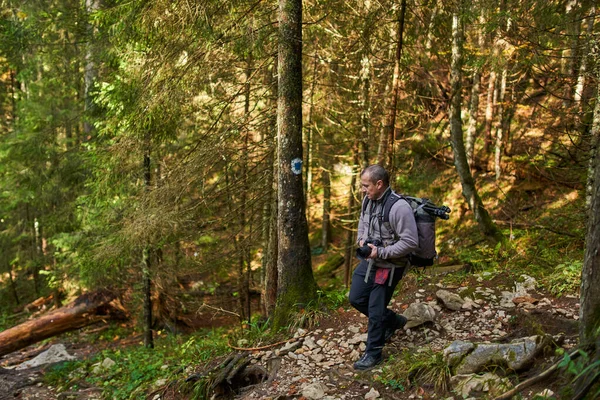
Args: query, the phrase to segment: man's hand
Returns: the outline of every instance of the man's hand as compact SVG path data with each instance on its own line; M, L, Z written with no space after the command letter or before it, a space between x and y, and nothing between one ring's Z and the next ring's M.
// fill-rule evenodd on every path
M367 245L372 249L371 254L366 258L373 259L377 258L377 247L370 243Z

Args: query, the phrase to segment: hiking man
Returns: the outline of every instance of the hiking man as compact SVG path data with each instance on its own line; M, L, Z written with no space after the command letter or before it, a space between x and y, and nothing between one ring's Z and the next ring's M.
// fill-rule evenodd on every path
M363 248L364 258L354 271L349 296L350 304L360 312L368 317L368 334L365 353L353 366L358 370L369 370L382 361L382 350L386 341L391 338L395 331L402 328L407 322L406 318L387 308L396 287L408 267L408 255L418 249L418 232L412 208L404 199L398 197L389 210L389 222L384 223L383 215L386 202L390 200L390 196L397 196L389 186L389 173L380 165L371 165L361 172L361 187L365 196L358 226L358 245Z

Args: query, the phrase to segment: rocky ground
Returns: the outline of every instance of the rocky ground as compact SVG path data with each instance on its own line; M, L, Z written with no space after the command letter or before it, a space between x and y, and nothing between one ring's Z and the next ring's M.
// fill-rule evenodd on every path
M366 372L355 372L351 366L364 349L367 319L348 307L341 308L331 315L322 318L316 328L308 330L299 329L287 342L237 353L248 357L257 371L263 371L264 382L241 388L234 396L239 399L378 399L461 398L465 397L482 398L492 397L485 384L479 386L477 391L461 394L454 392L436 393L433 386L386 385L384 369L394 364L388 360L411 356L426 349L441 353L456 340L482 346L486 343L510 345L511 341L535 335L546 334L552 344L568 349L577 344L578 299L574 296L554 298L539 290L539 285L530 277L483 274L474 276L456 285L443 284L436 276L409 276L403 282L396 298L392 300L391 308L408 316L410 322L403 331L397 332L384 349L385 361L381 366ZM98 388L88 388L77 393L57 394L41 382L42 366L27 369L15 370L0 369L0 399L100 398ZM522 380L541 372L552 360L553 352L542 354L536 349L519 369L523 370L518 378ZM527 389L522 398L529 399L546 390L545 394L559 392L561 382L555 379ZM31 348L28 356L21 352L1 360L0 365L14 367L19 356L21 360L30 359L36 350ZM177 398L176 394L162 394L159 390L152 398ZM85 353L85 349L70 349L67 344L67 350L79 357ZM512 374L510 384L514 384L517 376ZM501 376L494 376L493 380L501 381Z

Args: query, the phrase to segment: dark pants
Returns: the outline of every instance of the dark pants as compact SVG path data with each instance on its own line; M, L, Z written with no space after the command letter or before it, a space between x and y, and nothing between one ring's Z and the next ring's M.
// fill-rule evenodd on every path
M377 355L381 353L385 342L385 332L386 328L394 323L395 319L395 313L387 308L395 289L403 274L404 267L399 267L395 269L391 285L389 285L390 277L382 284L374 283L376 267L372 267L368 281L365 283L365 277L368 265L367 261L362 261L354 271L349 296L349 300L352 306L360 312L368 317L368 334L366 346L366 353L373 355Z

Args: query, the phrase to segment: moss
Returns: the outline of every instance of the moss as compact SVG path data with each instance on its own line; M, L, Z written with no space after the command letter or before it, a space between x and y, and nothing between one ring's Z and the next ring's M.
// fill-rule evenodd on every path
M334 254L329 256L325 262L317 267L316 273L320 275L327 275L333 272L344 263L345 257L340 254Z
M310 304L315 302L317 298L317 287L312 276L305 276L301 281L289 286L278 293L277 304L273 314L273 327L277 330L288 326L292 321L296 315L306 309Z

